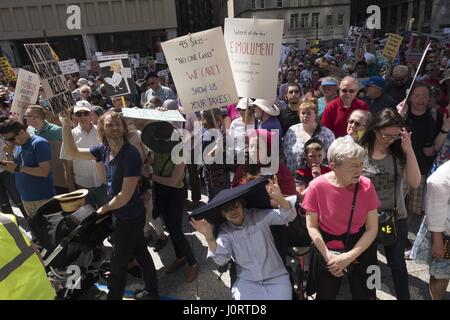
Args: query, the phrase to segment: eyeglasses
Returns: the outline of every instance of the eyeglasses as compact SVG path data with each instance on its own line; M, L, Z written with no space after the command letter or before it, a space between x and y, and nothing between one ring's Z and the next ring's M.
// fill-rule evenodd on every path
M290 90L289 89L288 94L293 94L300 93L300 91L298 90Z
M18 136L18 133L15 134L15 135L9 138L7 138L3 137L4 140L9 142L13 142L15 141L17 136Z
M76 111L75 116L80 117L84 116L86 117L90 115L90 112L86 111L79 111L81 112L77 112Z
M90 91L81 91L81 93L90 93Z
M354 89L340 89L341 92L345 94L348 93L352 94L356 92L356 90Z
M348 122L348 124L353 125L357 127L360 127L362 124L358 121L351 119L349 119Z
M393 135L386 135L381 132L380 133L381 136L384 140L389 141L393 141L397 140L401 138L401 134Z

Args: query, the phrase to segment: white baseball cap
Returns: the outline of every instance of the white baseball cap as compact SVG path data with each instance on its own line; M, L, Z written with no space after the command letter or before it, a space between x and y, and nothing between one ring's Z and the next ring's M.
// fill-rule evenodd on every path
M92 108L92 106L88 101L84 100L79 100L81 101L76 102L76 104L74 108L74 113L76 113L80 111L87 111L91 112Z

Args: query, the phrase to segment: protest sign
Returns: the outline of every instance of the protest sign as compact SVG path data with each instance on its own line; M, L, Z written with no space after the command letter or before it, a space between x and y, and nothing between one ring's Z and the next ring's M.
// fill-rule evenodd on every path
M157 121L176 122L185 122L184 118L178 110L158 111L159 110L149 109L122 108L122 112L124 117L138 119L153 120Z
M384 49L382 53L382 56L391 61L395 58L402 43L403 39L404 38L400 36L395 34L390 33L387 41L385 45Z
M346 46L354 48L356 47L357 43L358 40L363 33L363 28L361 27L354 26L350 26L346 41Z
M11 112L18 114L24 113L24 110L28 105L35 104L37 100L39 91L40 83L39 77L34 73L32 73L23 69L19 69L15 92L11 108Z
M122 96L126 95L131 93L132 83L131 71L126 70L131 68L131 64L129 59L128 54L113 54L111 55L105 55L97 56L97 60L99 63L99 68L100 75L104 78L106 91L107 96L111 97Z
M65 75L80 72L79 67L75 59L69 59L71 60L60 61L59 64L63 75Z
M74 98L68 88L66 81L53 51L48 43L38 43L36 44L24 44L26 50L40 79L41 83L53 113L56 115L61 112L69 108L75 104Z
M9 81L15 81L17 80L17 76L10 64L8 59L4 56L0 56L0 70L3 74L5 78Z
M290 48L283 45L281 45L280 60L280 66L282 66L285 62L289 54L290 50Z
M429 42L429 37L427 36L421 36L412 34L409 41L408 48L405 54L405 62L408 63L419 63L421 59L423 53Z
M239 96L271 100L275 102L280 54L281 42L284 24L284 20L262 19L249 19L225 18L225 42Z
M167 41L161 44L167 61L185 112L190 113L224 106L237 102L238 98L228 57L221 28L217 27L212 29L185 36Z

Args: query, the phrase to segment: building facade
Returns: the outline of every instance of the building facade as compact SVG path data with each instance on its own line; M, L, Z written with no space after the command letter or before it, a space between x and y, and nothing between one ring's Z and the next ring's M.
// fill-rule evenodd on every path
M234 16L240 18L251 18L284 19L285 23L284 28L283 43L298 43L304 39L309 40L320 39L322 43L334 39L345 39L348 33L350 18L350 0L258 0L242 1L234 1Z
M59 55L61 60L72 58L82 60L98 51L127 51L131 53L139 53L143 55L152 55L158 51L158 41L162 41L176 37L177 20L175 0L27 0L1 0L0 5L0 48L14 66L19 66L30 62L22 44L37 42L48 41ZM74 12L67 13L67 8L72 5L76 5L80 7L81 29L69 30L67 26L67 21Z
M351 9L351 25L362 25L367 17L366 10L369 5L378 5L381 9L381 33L385 33L390 32L395 33L399 33L407 31L417 31L425 33L441 33L444 28L450 27L450 0L356 0L352 0Z

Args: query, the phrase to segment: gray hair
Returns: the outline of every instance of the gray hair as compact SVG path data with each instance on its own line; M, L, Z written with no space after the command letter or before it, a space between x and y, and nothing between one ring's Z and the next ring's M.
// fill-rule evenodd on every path
M327 157L329 163L333 163L337 166L340 166L343 162L347 160L360 159L365 156L365 150L361 146L356 143L349 137L342 137L333 141L328 150Z
M360 88L360 84L359 81L354 78L350 76L347 76L343 78L340 83L341 84L345 82L353 82L358 90Z

